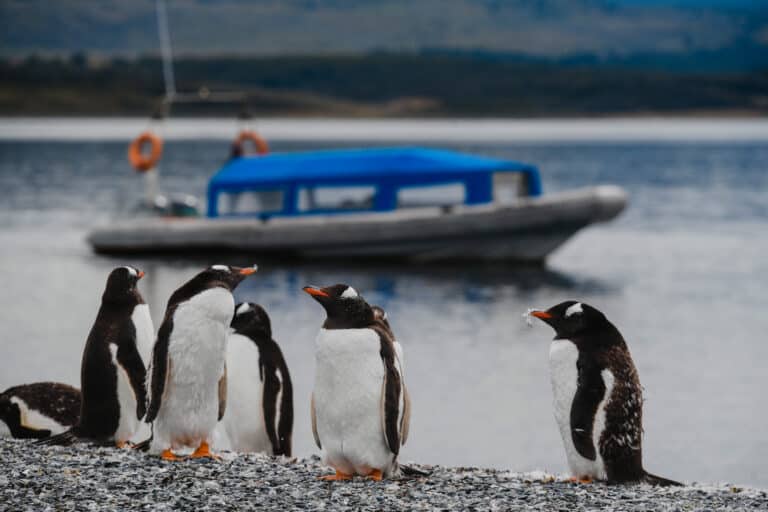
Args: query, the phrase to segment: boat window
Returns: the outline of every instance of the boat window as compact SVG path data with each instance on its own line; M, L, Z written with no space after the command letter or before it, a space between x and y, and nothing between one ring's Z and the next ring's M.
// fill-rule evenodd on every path
M514 203L520 197L524 197L528 195L528 186L526 176L520 172L497 172L493 174L493 187L494 201L498 203L505 204Z
M447 184L409 187L401 188L397 194L397 208L404 208L423 207L432 206L451 206L464 204L466 194L465 185L462 183Z
M372 186L344 186L342 187L303 187L299 189L299 210L304 211L327 210L366 210L372 208L376 191L376 187Z
M257 191L245 191L237 193L220 193L218 200L218 208L220 215L237 215L267 212L279 211L283 210L283 204L284 192L281 190L261 190Z

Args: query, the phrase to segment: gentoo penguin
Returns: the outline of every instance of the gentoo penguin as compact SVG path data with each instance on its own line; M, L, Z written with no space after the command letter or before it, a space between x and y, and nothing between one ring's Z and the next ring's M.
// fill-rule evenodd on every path
M222 265L213 265L198 274L174 292L170 298L153 350L151 369L150 404L145 421L153 423L154 446L159 447L165 460L179 460L172 451L183 446L194 447L193 457L215 457L210 450L211 437L218 421L223 417L226 401L226 369L225 365L226 341L235 306L232 292L243 279L255 272L257 268L241 268Z
M325 288L305 287L304 291L309 294L324 307L327 317L316 339L316 374L311 404L312 429L317 446L322 450L324 462L336 470L336 474L322 477L326 480L347 480L358 474L377 480L399 473L398 456L400 447L407 439L410 414L410 404L403 377L401 347L384 327L384 319L377 317L372 307L350 286L339 284Z
M99 311L86 343L81 364L81 388L82 398L79 422L67 432L41 441L45 444L69 444L76 438L83 438L103 443L114 443L121 448L135 433L146 411L145 368L138 347L141 335L146 335L145 318L134 324L134 314L136 307L145 304L136 286L145 273L133 267L125 266L114 269L109 275Z
M227 368L227 410L221 423L224 428L232 450L238 452L261 452L273 455L291 455L291 448L293 420L293 395L291 379L280 347L272 338L270 318L261 306L251 303L237 304L231 324L232 330L227 340L226 364Z
M40 439L59 434L76 424L79 417L81 402L81 395L79 390L69 385L51 382L41 382L11 387L0 394L0 437L29 438Z
M676 482L649 474L643 469L641 448L643 397L638 375L626 343L617 328L598 310L582 302L566 301L544 311L532 310L531 314L549 324L555 331L556 335L550 347L550 370L554 401L555 417L561 432L570 469L574 478L585 483L593 479L606 480L611 483L642 482L660 485L681 485Z

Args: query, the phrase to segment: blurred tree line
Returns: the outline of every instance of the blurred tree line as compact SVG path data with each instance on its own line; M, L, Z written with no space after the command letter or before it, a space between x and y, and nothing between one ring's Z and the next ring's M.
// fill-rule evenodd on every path
M362 55L261 57L178 58L174 63L178 91L242 91L256 115L473 116L561 116L660 113L768 113L768 71L734 74L696 73L646 70L594 65L569 65L525 59L482 58L475 55L443 53L399 54L385 52ZM155 109L164 91L160 60L154 56L102 59L79 52L67 58L48 58L0 59L0 115L148 115ZM229 115L237 113L237 106L203 101L194 105L176 108L176 113L195 115Z

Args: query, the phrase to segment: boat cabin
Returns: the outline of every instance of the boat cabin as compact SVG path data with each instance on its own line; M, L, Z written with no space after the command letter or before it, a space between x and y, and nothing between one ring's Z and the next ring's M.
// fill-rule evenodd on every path
M207 195L207 217L256 217L264 219L277 216L382 212L405 208L432 207L452 208L457 205L505 204L515 202L518 197L541 196L541 180L536 166L516 162L476 156L451 151L420 148L375 148L282 153L234 158L228 162L210 179Z

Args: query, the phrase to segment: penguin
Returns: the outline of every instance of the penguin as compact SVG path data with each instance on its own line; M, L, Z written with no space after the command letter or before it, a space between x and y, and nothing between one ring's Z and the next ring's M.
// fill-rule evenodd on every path
M135 307L146 304L137 288L138 282L145 273L131 266L123 266L113 270L108 277L100 308L85 345L81 366L81 407L78 423L66 432L43 440L41 444L69 444L78 438L123 447L136 432L146 411L145 367L138 348L137 336L146 335L146 325L134 323Z
M10 387L0 394L0 437L9 437L29 439L41 439L64 432L77 423L81 405L81 393L77 388L64 384L52 382L40 382Z
M174 292L168 302L164 319L159 329L152 353L150 399L146 422L153 424L153 447L159 447L163 460L180 460L173 451L184 446L196 448L191 457L217 457L210 450L211 438L217 423L223 416L226 408L226 370L225 361L227 336L234 313L235 304L232 292L241 281L256 271L256 267L248 268L231 267L226 265L213 265L198 274Z
M275 455L292 456L293 395L291 378L280 347L273 339L269 317L262 307L253 303L241 303L236 306L230 333L227 339L226 359L227 373L227 410L221 422L229 442L229 449L238 452L259 452Z
M407 441L410 417L410 402L403 375L403 358L401 346L391 335L391 330L385 328L386 319L377 316L373 309L353 287L343 284L322 288L308 286L303 289L323 306L327 316L316 339L316 373L311 403L312 430L317 446L321 449L324 462L335 469L335 475L320 477L327 481L351 479L356 474L379 481L383 478L400 475L400 467L397 460L401 446Z
M641 447L642 439L642 414L643 396L638 374L626 343L618 329L597 309L584 303L570 300L559 304L545 311L533 310L529 313L551 326L556 334L550 348L550 373L554 399L554 412L564 444L569 467L573 476L572 480L587 483L595 479L615 483L641 482L665 486L682 484L649 473L643 468Z

